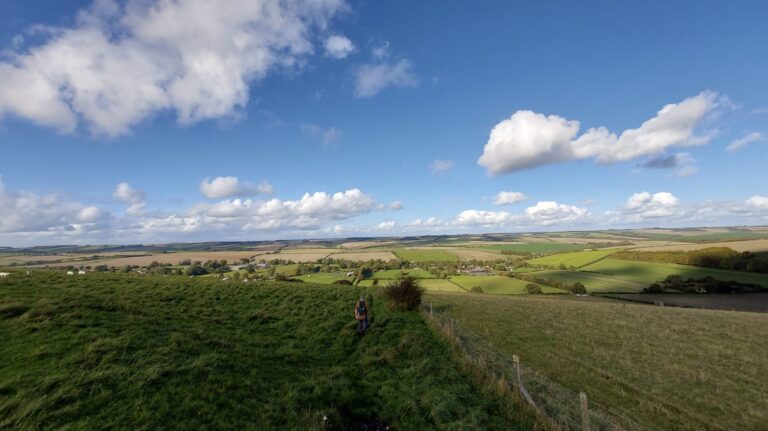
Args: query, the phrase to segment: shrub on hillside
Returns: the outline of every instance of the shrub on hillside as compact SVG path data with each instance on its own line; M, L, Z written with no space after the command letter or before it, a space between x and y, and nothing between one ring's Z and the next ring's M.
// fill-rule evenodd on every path
M475 293L484 293L482 287L478 286L473 286L470 290L470 292Z
M542 290L540 286L536 284L530 283L526 285L526 290L528 294L541 294Z
M415 310L421 303L425 289L419 283L417 279L409 275L403 274L383 288L384 295L389 301L390 308L401 310Z
M344 279L340 279L332 282L332 284L337 285L352 285L353 283L349 280Z
M575 294L586 294L587 292L586 288L585 287L582 283L578 282L576 282L571 286L570 291Z

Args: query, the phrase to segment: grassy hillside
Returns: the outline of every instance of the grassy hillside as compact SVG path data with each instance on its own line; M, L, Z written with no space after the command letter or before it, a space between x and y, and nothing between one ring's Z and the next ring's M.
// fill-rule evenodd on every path
M586 287L588 292L593 293L607 292L616 293L636 293L649 286L649 284L632 280L599 273L565 270L544 270L530 274L537 277L541 277L545 279L551 279L565 283L572 284L576 282L580 282Z
M473 386L469 377L452 359L450 348L436 337L416 313L390 312L374 297L371 331L362 339L355 336L351 317L354 300L363 290L351 287L288 283L251 284L222 282L215 279L89 273L82 277L68 277L60 273L37 273L30 277L16 273L0 282L0 429L338 429L375 420L384 422L396 429L526 429L509 405ZM323 416L330 418L323 428Z
M354 275L350 276L346 276L347 272L333 272L331 273L322 273L304 274L306 275L292 277L292 278L301 280L307 283L324 284L331 284L336 281L341 280L347 280L351 282L355 279Z
M768 275L714 269L665 263L629 261L608 258L582 268L584 270L603 273L649 285L655 282L662 280L667 276L673 274L678 274L686 278L699 278L710 276L723 280L732 280L747 283L752 283L768 287Z
M459 285L469 292L473 287L478 286L482 289L484 293L493 294L523 294L527 293L525 288L527 284L531 284L531 282L521 280L513 278L493 275L483 276L460 275L449 278L451 281ZM545 286L540 286L543 293L566 293L563 290Z
M652 429L716 430L734 429L764 429L768 421L768 362L765 355L768 350L768 315L763 314L657 307L570 296L522 296L459 295L444 293L428 293L428 299L455 317L465 326L487 339L498 349L508 354L519 354L523 362L574 391L585 390L593 401L619 411Z
M528 261L529 264L534 265L552 266L556 267L562 264L568 267L574 267L579 268L604 258L616 252L616 250L591 250L587 251L582 251L557 254L533 259Z

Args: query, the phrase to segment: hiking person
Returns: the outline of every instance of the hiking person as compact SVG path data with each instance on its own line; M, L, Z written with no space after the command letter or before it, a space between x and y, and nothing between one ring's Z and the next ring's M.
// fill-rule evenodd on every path
M368 327L369 309L364 297L361 296L355 305L355 318L358 322L357 329L357 333L360 335L364 335Z

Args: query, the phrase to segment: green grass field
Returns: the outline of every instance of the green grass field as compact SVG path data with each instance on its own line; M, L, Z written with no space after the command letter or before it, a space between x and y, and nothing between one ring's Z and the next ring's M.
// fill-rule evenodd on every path
M721 241L742 240L757 239L764 238L768 235L764 232L744 231L732 231L728 232L711 233L698 235L687 236L681 239L687 242L700 242Z
M574 267L579 268L604 258L616 252L616 250L604 250L596 250L580 251L568 253L563 253L531 259L527 262L531 265L539 265L552 266L556 267L562 264L568 267Z
M768 350L768 314L686 309L632 304L569 296L516 296L460 295L444 293L428 293L427 300L457 318L461 324L482 336L497 349L509 355L519 354L523 363L575 392L586 391L591 402L607 406L651 429L706 430L764 430L768 420L768 361L765 354Z
M304 274L306 275L291 277L294 279L299 279L303 281L308 283L325 284L333 284L333 282L340 280L347 280L351 282L355 279L355 276L351 276L347 277L345 272L336 272L332 273L322 273Z
M483 293L500 295L515 294L527 294L525 286L531 282L508 277L492 275L483 276L460 275L449 278L452 282L461 286L467 291L470 291L472 287L478 286L482 288ZM566 293L563 290L541 285L542 293Z
M583 270L604 273L645 284L644 288L655 282L660 281L672 274L678 274L686 278L699 278L710 276L723 280L732 280L747 283L752 283L768 287L768 276L754 273L731 271L698 267L665 263L629 261L608 258L582 268Z
M399 259L412 262L455 262L459 261L459 257L457 255L446 250L437 249L433 250L429 249L397 249L393 251Z
M445 279L422 279L418 282L428 290L431 291L459 292L467 292L462 287L456 284L449 280Z
M435 275L426 270L420 269L393 269L391 270L386 270L378 271L374 273L373 278L385 280L394 279L399 277L403 273L407 274L413 277L422 279L429 278L435 278Z
M551 279L565 283L572 284L576 282L580 282L586 287L588 292L593 293L609 292L614 293L635 293L639 292L650 285L645 283L629 279L603 274L589 272L562 270L544 270L531 274L537 277L541 277L547 279Z
M417 313L391 312L374 296L371 331L361 339L354 334L353 301L363 290L353 287L290 283L243 284L203 278L138 276L134 274L89 274L83 277L68 277L60 273L37 273L27 278L16 273L0 282L0 429L16 430L39 429L342 429L374 420L383 421L395 429L528 429L534 424L508 402L476 387L468 369L454 361L450 347L435 335Z
M545 253L578 250L586 248L587 245L563 243L535 243L513 244L502 244L486 245L478 248L493 251L506 251L526 253L539 254Z

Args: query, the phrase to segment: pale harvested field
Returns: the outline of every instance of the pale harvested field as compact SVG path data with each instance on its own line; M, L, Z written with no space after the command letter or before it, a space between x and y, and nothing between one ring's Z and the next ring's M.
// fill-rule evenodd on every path
M342 248L351 249L362 249L372 247L384 246L396 244L398 243L395 241L356 241L343 243L341 245Z
M605 238L592 238L588 237L586 238L570 237L552 237L547 239L551 240L548 242L565 243L579 244L594 243L610 243L619 242L621 239Z
M364 252L349 252L333 253L328 257L335 259L342 259L354 261L382 260L385 261L393 260L397 260L397 258L392 252L386 251Z
M445 250L457 255L462 261L468 261L473 259L482 260L491 260L502 259L508 257L500 253L496 253L484 250L468 249L449 248L445 248Z
M145 266L154 261L161 263L179 264L183 260L187 259L204 262L208 260L226 260L230 263L236 262L243 258L249 258L259 253L252 251L222 251L220 252L190 252L164 253L144 256L130 257L94 261L90 264L106 265L120 267L118 266L132 265Z
M281 253L304 254L314 254L323 253L328 254L337 250L332 248L314 247L295 247L285 248L281 250Z
M757 252L768 251L768 239L761 239L757 240L731 241L710 243L688 244L681 244L658 246L635 248L639 251L688 251L714 247L727 247L739 252L748 251Z
M292 252L285 252L265 254L258 255L256 259L269 261L275 259L290 260L294 262L314 262L319 259L323 259L334 251L331 249L326 249L321 251L315 250L307 252L304 250L295 250Z

